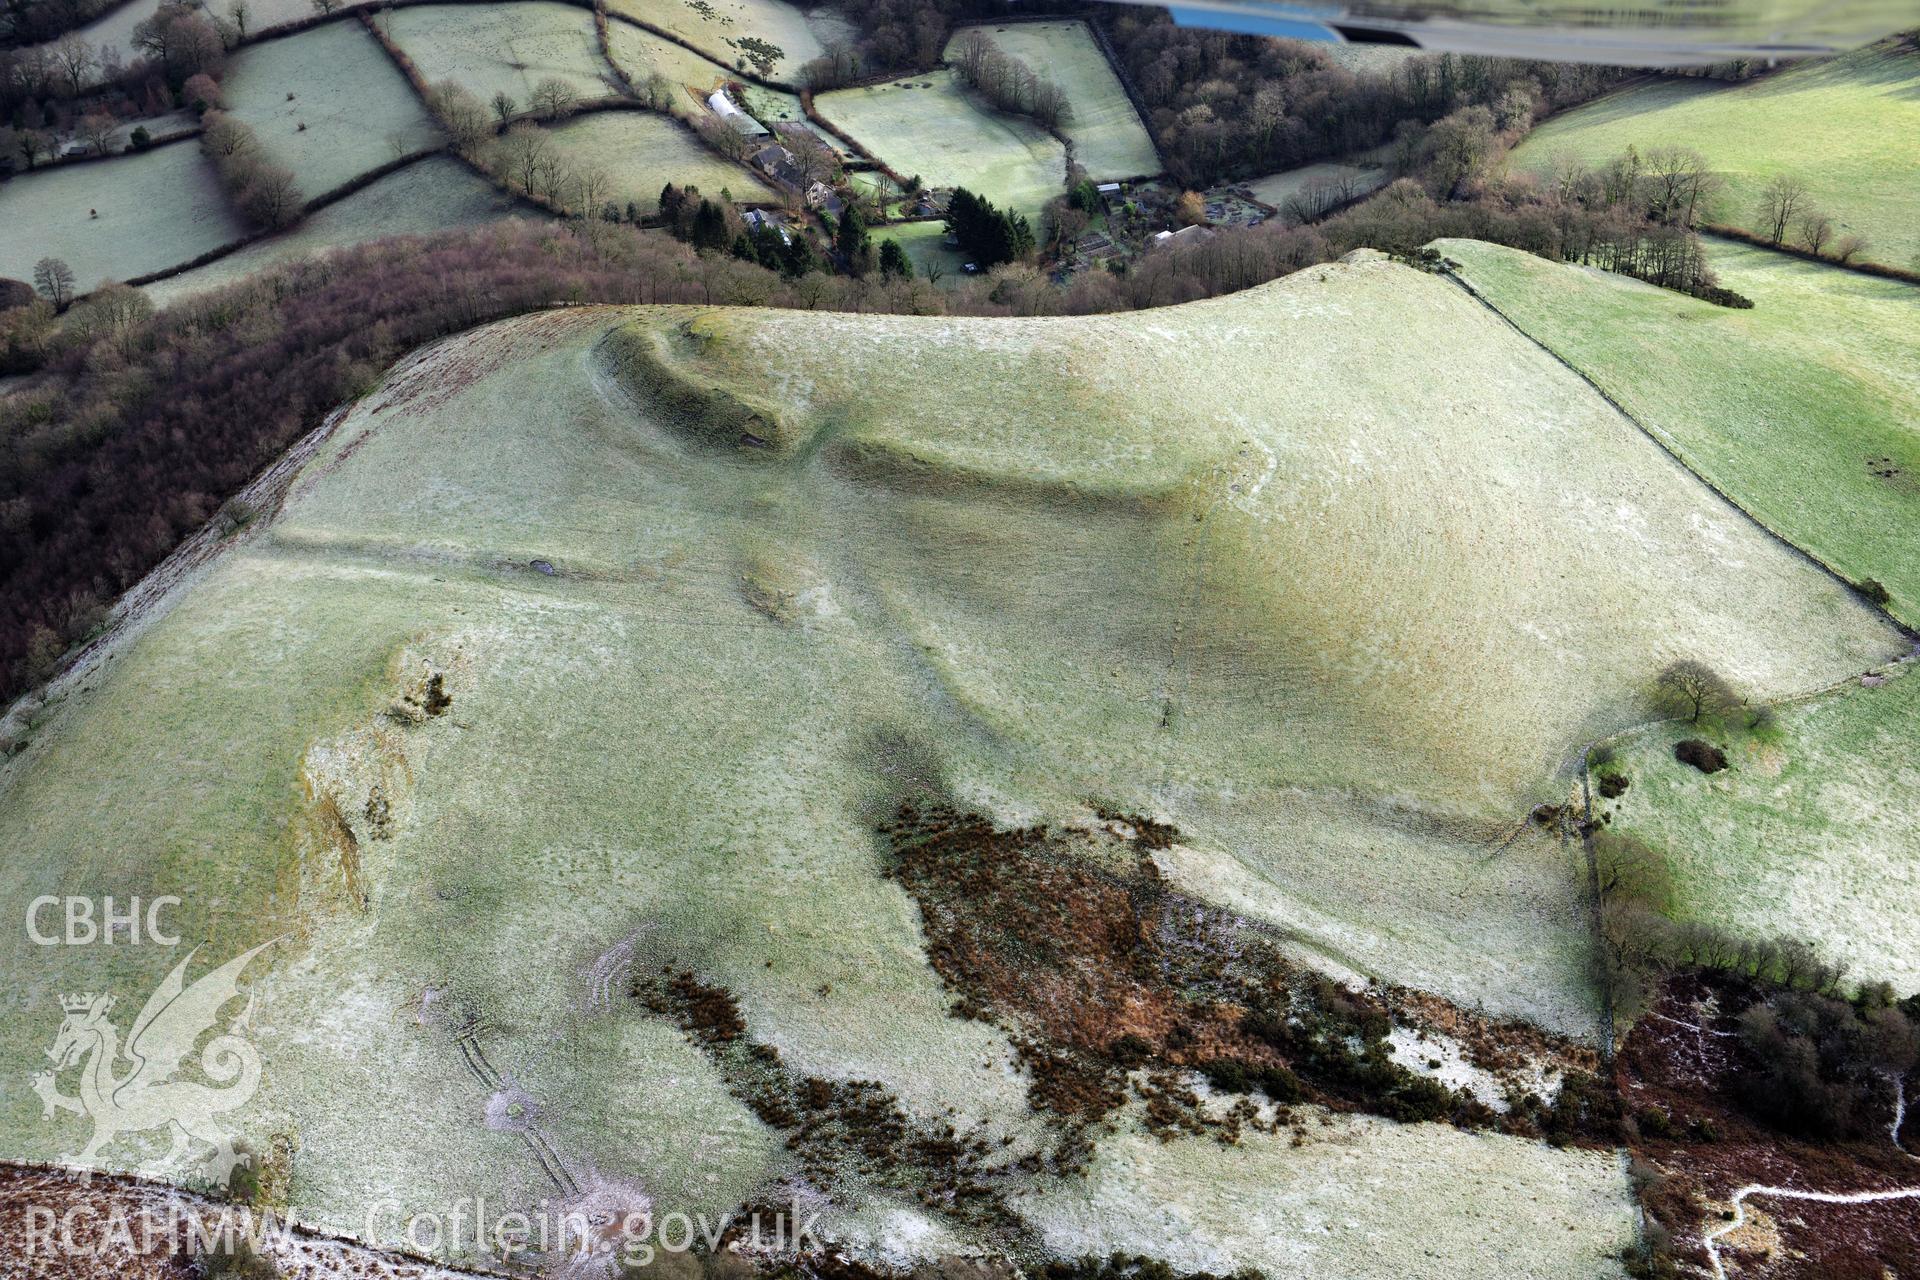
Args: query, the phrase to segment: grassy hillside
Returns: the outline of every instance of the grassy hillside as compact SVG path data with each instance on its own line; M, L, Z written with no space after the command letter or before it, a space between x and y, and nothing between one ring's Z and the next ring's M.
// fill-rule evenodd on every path
M7 229L0 241L0 276L31 280L35 261L46 255L64 259L73 269L80 289L90 289L107 279L123 280L174 266L243 237L247 229L227 203L211 163L193 141L187 141L102 161L54 168L19 176L0 186L0 221Z
M962 39L969 30L983 31L1000 50L1023 61L1038 74L1059 86L1072 107L1063 131L1074 144L1076 161L1097 181L1157 174L1162 168L1151 139L1109 62L1084 22L1053 23L1026 23L959 29L953 39Z
M1723 283L1755 301L1751 311L1717 307L1617 276L1553 264L1520 252L1466 241L1440 246L1464 265L1464 277L1517 325L1583 371L1699 470L1792 542L1814 553L1854 580L1877 579L1891 591L1893 612L1910 624L1920 624L1920 385L1920 289L1738 244L1714 243L1710 258Z
M875 826L905 789L927 788L1004 822L1090 820L1092 806L1158 814L1181 832L1158 862L1173 885L1272 923L1300 955L1591 1037L1597 1017L1579 853L1524 819L1532 803L1564 798L1576 744L1641 718L1644 681L1670 657L1709 650L1755 690L1783 694L1853 674L1900 647L1878 618L1714 498L1559 364L1444 279L1370 259L1178 310L1067 321L988 321L665 308L551 310L482 329L428 350L357 405L294 482L285 506L31 715L28 746L0 765L1 912L43 892L178 893L181 930L220 956L280 934L254 1025L268 1068L246 1129L298 1137L291 1196L357 1230L376 1199L423 1211L467 1193L525 1205L552 1188L463 1062L453 1031L477 1018L485 1052L589 1190L643 1189L656 1208L722 1210L797 1168L781 1137L733 1100L710 1061L621 996L629 976L679 964L734 992L752 1033L801 1072L882 1081L908 1111L1024 1152L1036 1140L1023 1067L997 1025L953 1017L912 899L884 868ZM1418 1238L1459 1277L1588 1274L1631 1235L1624 1176L1613 1156L1449 1129L1336 1120L1238 1149L1140 1142L1131 1117L1102 1139L1090 1175L1017 1183L1011 1229L1058 1253L1164 1246L1183 1265L1389 1277L1421 1264L1379 1242L1421 1204ZM58 1023L59 991L148 989L163 959L134 948L42 950L6 932L0 1079L26 1079ZM869 1187L827 1211L824 1230L903 1259L985 1241L902 1192ZM42 1158L78 1145L82 1123L43 1124L36 1097L0 1094L0 1154ZM1498 1193L1500 1226L1441 1206ZM1161 1219L1127 1216L1150 1178ZM163 1141L114 1159L159 1168ZM433 675L449 704L422 713Z
M1695 79L1659 81L1610 96L1552 118L1531 133L1513 155L1513 164L1544 173L1562 153L1595 167L1633 146L1683 145L1699 150L1727 180L1728 188L1713 219L1754 230L1756 206L1765 183L1776 174L1791 174L1805 180L1816 204L1831 216L1840 234L1860 234L1870 242L1867 259L1904 266L1920 253L1920 51L1893 51L1884 43L1840 57L1798 65L1736 86Z
M1667 852L1675 874L1674 913L1762 936L1792 937L1814 942L1827 958L1847 963L1851 980L1890 980L1903 995L1920 990L1920 923L1912 909L1916 876L1920 876L1920 840L1911 817L1920 801L1920 767L1913 755L1913 728L1920 720L1920 680L1904 665L1878 677L1781 712L1777 731L1763 735L1707 733L1727 749L1731 767L1710 777L1675 760L1673 743L1698 732L1685 725L1664 725L1634 739L1620 763L1631 787L1612 807L1615 826Z
M293 171L308 197L320 195L405 153L436 143L441 135L405 78L361 24L344 20L246 49L233 59L222 79L222 95L231 113L251 127L270 157Z

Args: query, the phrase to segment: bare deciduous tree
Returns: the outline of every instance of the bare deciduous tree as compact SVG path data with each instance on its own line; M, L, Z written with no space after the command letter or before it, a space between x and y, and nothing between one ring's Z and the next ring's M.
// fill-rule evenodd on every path
M1735 704L1737 699L1731 687L1721 676L1705 663L1694 659L1683 659L1670 664L1656 678L1656 691L1662 702L1678 711L1688 713L1692 722L1697 723L1703 715L1714 714Z
M1763 233L1777 246L1784 241L1788 230L1805 211L1809 202L1808 191L1803 181L1791 175L1782 174L1772 178L1764 189L1757 211L1757 219Z
M302 204L301 194L293 171L283 166L261 161L253 166L240 200L243 213L259 226L271 228L285 227L298 219Z
M457 149L464 153L469 152L492 133L487 108L469 91L452 80L442 80L429 87L427 105L446 131Z
M39 293L54 305L56 310L64 311L72 300L75 286L75 274L64 260L54 257L43 257L34 266L34 284Z
M1831 220L1817 209L1809 207L1799 216L1798 227L1801 245L1817 256L1833 235L1833 226Z
M54 43L52 52L54 60L60 72L67 80L72 94L78 96L83 89L88 74L98 63L98 56L94 46L76 33L69 33Z
M531 107L548 120L557 120L571 113L579 103L578 95L571 85L557 77L546 77L535 86L530 99Z
M106 155L111 148L114 135L118 127L118 121L111 115L96 111L82 117L78 125L80 136L96 155Z

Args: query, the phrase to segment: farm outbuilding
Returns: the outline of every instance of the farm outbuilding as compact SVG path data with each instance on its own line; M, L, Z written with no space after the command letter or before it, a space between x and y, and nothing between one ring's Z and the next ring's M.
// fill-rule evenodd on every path
M709 96L707 102L709 109L742 135L768 135L768 130L733 101L727 90L723 87Z

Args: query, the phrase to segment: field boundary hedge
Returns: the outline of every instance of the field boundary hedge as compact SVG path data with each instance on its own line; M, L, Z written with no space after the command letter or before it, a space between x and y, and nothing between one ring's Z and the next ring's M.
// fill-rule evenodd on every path
M1701 224L1700 231L1705 234L1745 243L1768 250L1858 273L1920 285L1920 271L1869 261L1841 259L1786 243L1776 243L1766 237L1739 227L1723 224Z
M152 138L145 147L135 147L130 144L120 150L103 153L85 152L49 158L28 169L13 173L6 180L11 181L45 171L74 167L141 154L183 141L199 137L203 130L197 125Z
M384 177L447 150L446 143L438 146L421 149L382 164L306 202L302 207L302 218L308 216L361 190ZM141 276L131 278L123 283L137 287L168 279L217 260L251 245L294 230L299 223L287 227L263 229L202 254L190 261Z

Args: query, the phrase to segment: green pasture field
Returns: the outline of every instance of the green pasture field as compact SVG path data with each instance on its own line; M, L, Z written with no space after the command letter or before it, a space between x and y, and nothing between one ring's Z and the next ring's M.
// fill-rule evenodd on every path
M690 184L717 198L724 189L737 202L776 202L780 197L746 167L729 162L704 145L686 126L653 114L628 111L609 111L587 114L548 128L548 132L575 171L596 169L608 176L612 185L609 197L623 206L631 200L647 213L657 212L661 190L668 181L682 186Z
M1752 310L1719 307L1616 275L1555 264L1524 253L1471 242L1445 241L1438 247L1464 264L1463 276L1510 320L1586 374L1695 468L1788 540L1820 557L1852 580L1878 579L1891 593L1891 611L1910 624L1920 623L1920 381L1920 287L1864 275L1733 242L1710 241L1710 260L1724 285L1754 300Z
M1021 59L1039 75L1061 87L1072 111L1062 130L1074 145L1074 158L1097 182L1159 174L1162 167L1151 138L1114 70L1083 21L1049 23L1013 23L1002 26L988 25L957 30L955 41L972 31L982 31L1001 51Z
M1811 941L1825 958L1846 964L1850 981L1888 980L1903 996L1920 990L1920 923L1912 909L1920 873L1920 836L1911 817L1920 803L1920 763L1913 754L1914 726L1920 723L1920 682L1905 665L1826 696L1780 709L1778 730L1759 736L1708 729L1704 735L1726 749L1731 767L1708 776L1674 759L1673 745L1702 731L1685 723L1662 724L1626 742L1619 767L1631 784L1619 800L1606 803L1615 828L1665 851L1674 874L1673 914L1760 936Z
M1679 145L1699 150L1728 182L1712 220L1757 230L1756 208L1767 181L1779 173L1803 179L1815 203L1832 218L1839 235L1859 234L1870 243L1863 258L1907 267L1920 252L1920 55L1881 43L1840 57L1798 64L1739 85L1692 78L1657 81L1602 98L1545 121L1512 153L1514 166L1545 174L1562 155L1597 168L1632 145L1643 152L1656 146Z

